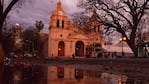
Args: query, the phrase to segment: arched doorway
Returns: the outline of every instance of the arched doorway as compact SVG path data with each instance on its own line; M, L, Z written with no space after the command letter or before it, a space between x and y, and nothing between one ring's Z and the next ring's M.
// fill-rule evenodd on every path
M62 41L61 40L58 44L58 56L65 56L65 43Z
M82 41L78 41L76 42L75 51L75 55L80 57L84 56L84 43Z

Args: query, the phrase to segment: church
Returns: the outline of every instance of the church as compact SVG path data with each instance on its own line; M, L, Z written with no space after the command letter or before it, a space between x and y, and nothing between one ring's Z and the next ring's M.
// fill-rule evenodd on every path
M90 29L92 32L87 34L83 31L76 27L76 25L72 24L74 23L70 21L66 13L62 7L62 2L61 4L60 0L57 2L57 6L55 10L51 12L53 13L52 14L50 18L49 27L48 44L48 57L72 57L73 53L76 57L84 57L86 55L87 51L87 46L91 45L92 44L98 43L100 46L101 47L104 42L103 39L102 31L103 31L102 27L96 19L96 17L99 15L96 12L96 10L93 10L93 13L89 20L90 21L86 24L90 25Z

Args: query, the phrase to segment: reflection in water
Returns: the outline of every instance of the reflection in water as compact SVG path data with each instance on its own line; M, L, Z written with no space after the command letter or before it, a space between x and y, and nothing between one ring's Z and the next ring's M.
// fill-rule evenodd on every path
M20 84L21 79L22 77L21 76L21 72L16 70L15 72L14 70L13 78L14 84Z
M118 74L104 73L102 73L101 77L103 81L103 84L126 84L126 81L128 77L124 75Z
M5 67L3 79L4 79L2 84L149 84L149 82L145 80L141 80L136 78L132 78L125 75L119 74L108 73L104 73L97 71L87 71L80 69L67 68L51 66L35 66L28 64L22 63L20 63L12 67L8 67L10 66Z
M57 67L57 77L60 78L64 78L64 68L62 67Z
M4 71L4 75L2 80L4 81L0 84L47 84L47 81L45 80L47 77L47 73L44 73L48 70L44 68L46 67L40 66L33 66L28 64L22 63L17 63L17 64L12 67L13 66L7 66L3 69L5 69Z
M75 75L74 75L77 80L79 80L83 79L84 73L84 71L80 69L75 69L74 72L75 70Z
M13 73L12 68L13 67L4 67L4 72L2 82L5 84L12 84L10 83L14 81L12 80L13 78L13 74L9 74L12 73Z

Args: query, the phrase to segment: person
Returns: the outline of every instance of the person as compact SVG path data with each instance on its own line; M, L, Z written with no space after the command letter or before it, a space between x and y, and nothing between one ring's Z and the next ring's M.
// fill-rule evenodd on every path
M74 64L74 60L75 56L76 55L72 54L72 60Z

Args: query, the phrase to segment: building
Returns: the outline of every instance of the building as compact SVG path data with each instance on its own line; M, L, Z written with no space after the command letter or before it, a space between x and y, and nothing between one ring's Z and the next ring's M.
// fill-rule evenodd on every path
M56 9L52 12L52 14L50 18L49 26L49 30L48 47L48 57L71 57L72 55L73 54L78 57L84 57L86 52L86 46L92 44L97 43L102 45L104 41L103 42L102 33L102 26L99 24L96 23L100 21L96 21L97 14L95 9L93 12L93 15L91 17L89 23L88 23L92 32L88 34L84 33L83 31L78 29L74 24L70 22L66 13L63 9L62 7L62 3L59 1L58 0Z

